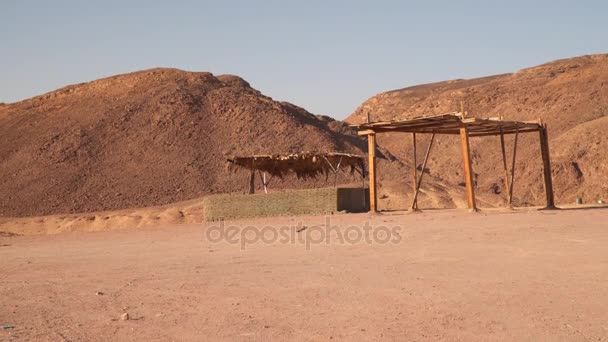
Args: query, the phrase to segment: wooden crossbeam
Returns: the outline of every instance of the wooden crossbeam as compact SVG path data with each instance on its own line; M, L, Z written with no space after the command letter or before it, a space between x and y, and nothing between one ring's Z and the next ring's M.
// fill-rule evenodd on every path
M460 126L455 126L447 129L443 128L426 127L424 128L400 129L387 129L383 128L371 130L366 130L358 132L358 135L363 136L374 133L389 133L394 132L427 134L456 135L460 134ZM496 136L500 135L500 129L486 129L472 128L468 127L469 133L469 137L475 137ZM516 127L510 127L507 129L503 129L503 135L515 134ZM538 132L538 128L529 128L523 129L519 128L519 133Z
M500 135L500 133L497 134L493 132L491 133L486 133L478 134L480 133L474 134L472 133L468 136L473 137L480 137L493 136ZM538 129L536 128L534 129L527 129L519 130L518 134L519 133L523 133L538 132ZM510 134L515 134L516 132L515 130L511 131L512 130L506 130L502 133L505 135Z
M525 131L537 131L540 127L538 122L530 121L506 121L495 118L491 119L477 118L465 118L463 113L452 113L437 116L427 117L420 117L408 120L375 122L355 126L360 130L359 135L366 135L372 132L376 133L393 132L425 133L448 134L460 134L460 127L466 126L470 137L471 136L499 135L502 128L503 134L514 134L516 129L522 133Z

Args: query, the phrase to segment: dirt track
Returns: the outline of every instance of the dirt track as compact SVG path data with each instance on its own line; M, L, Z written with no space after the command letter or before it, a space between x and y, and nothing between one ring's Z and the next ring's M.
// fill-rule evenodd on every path
M0 337L10 340L239 340L247 341L273 339L314 340L595 340L608 340L608 209L468 214L461 211L426 212L421 214L347 215L331 216L331 223L343 229L350 225L363 225L369 218L371 225L401 226L400 243L316 244L307 249L301 244L253 243L242 250L240 244L212 243L206 239L204 225L179 225L90 233L70 233L51 236L32 236L0 237L0 299L0 324L14 324L14 329L0 330ZM324 223L324 217L304 217L303 224L308 227L295 235L311 234ZM249 224L280 226L293 223L286 218L237 222L242 227ZM119 316L127 311L131 319L123 322Z

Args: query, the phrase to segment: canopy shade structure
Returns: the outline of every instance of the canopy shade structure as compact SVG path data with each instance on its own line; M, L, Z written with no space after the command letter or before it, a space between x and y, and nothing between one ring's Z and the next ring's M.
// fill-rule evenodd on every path
M299 178L315 178L320 175L324 175L327 177L331 174L337 175L338 171L348 170L352 174L356 172L365 178L365 165L363 156L345 153L323 153L303 152L303 153L283 155L258 155L243 157L235 157L227 159L229 171L235 171L239 169L249 170L251 173L249 193L254 193L254 175L257 170L263 182L265 191L268 184L274 176L281 178L288 174L293 173ZM270 178L267 181L264 175L269 174Z
M472 210L477 210L475 196L469 139L472 137L499 136L505 175L505 185L508 192L508 205L512 206L512 197L518 133L538 132L539 134L547 208L555 208L551 174L551 170L547 129L546 125L540 121L511 121L501 118L468 118L463 108L460 112L447 113L438 115L416 117L406 120L401 120L370 122L352 126L358 130L358 135L368 137L368 151L370 207L370 211L377 211L376 172L375 152L376 148L376 134L394 132L412 133L414 168L413 172L414 184L414 196L411 207L412 210L417 210L417 199L425 169L434 140L436 134L459 135L461 144L468 206ZM422 172L419 177L417 173L416 148L416 134L432 134L431 138L422 167ZM504 135L515 134L511 170L508 169L506 157Z
M499 118L466 118L460 113L447 113L439 115L411 118L407 120L387 121L383 121L367 123L355 126L359 131L359 135L366 135L370 133L393 132L428 133L459 135L461 127L466 127L470 137L493 135L521 133L537 131L541 128L541 124L537 121L506 121Z

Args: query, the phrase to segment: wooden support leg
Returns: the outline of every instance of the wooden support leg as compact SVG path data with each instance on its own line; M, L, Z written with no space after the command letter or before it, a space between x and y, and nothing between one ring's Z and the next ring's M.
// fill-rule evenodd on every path
M467 194L467 200L469 209L476 211L477 210L474 191L473 176L470 153L469 136L466 126L460 128L461 145L463 157L465 177L466 190Z
M413 178L414 202L412 206L413 211L414 210L418 209L417 198L416 196L418 187L417 186L418 181L417 170L417 159L416 138L416 133L412 133L413 142Z
M251 172L249 184L249 194L254 194L255 192L255 170L252 170Z
M266 172L257 171L259 172L258 173L262 182L265 194L267 194L268 193L267 188L268 183L266 179Z
M268 193L267 190L266 174L264 171L263 175L263 179L262 179L264 186L264 190L266 194Z
M430 153L434 140L435 136L434 132L433 134L428 147L426 153L422 168L421 174L416 185L415 193L414 198L412 202L411 209L415 209L415 205L417 205L417 199L424 174L424 171L426 167Z
M505 181L505 191L507 194L507 204L509 207L511 203L511 199L509 195L509 192L511 188L510 186L509 173L507 165L506 154L505 144L504 137L503 129L501 127L500 130L500 137L502 156Z
M549 146L548 136L546 124L542 126L539 130L541 154L543 165L544 185L546 196L546 209L556 209L555 205L553 189L552 181L551 168Z
M375 152L376 148L375 135L373 132L372 134L368 134L368 146L369 180L370 209L370 212L377 212L377 200L376 177L376 163Z
M342 159L342 157L341 156L339 161L334 171L334 187L337 187L337 179L338 173L336 173L340 170Z
M508 192L509 207L512 207L513 194L514 180L514 176L516 157L518 138L519 131L517 127L516 130L514 141L513 154L512 158L511 175L509 193Z

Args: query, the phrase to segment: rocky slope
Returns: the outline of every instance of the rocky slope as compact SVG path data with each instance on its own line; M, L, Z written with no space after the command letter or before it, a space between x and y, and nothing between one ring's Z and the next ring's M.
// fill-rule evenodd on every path
M243 174L230 175L226 171L226 156L311 151L340 151L364 153L365 143L352 134L345 124L326 117L312 115L303 109L288 103L275 101L254 89L244 80L235 76L216 76L203 72L188 72L172 69L153 69L70 86L21 102L0 106L0 214L6 216L22 216L115 209L160 205L189 199L209 193L239 191L246 188L247 176ZM295 179L273 181L272 188L316 186L326 184L324 179L303 182ZM344 176L339 182L361 182L355 178Z
M343 123L324 116L316 116L299 107L267 97L236 76L217 76L203 72L187 72L174 69L152 69L70 86L17 103L0 105L0 216L29 216L120 209L163 205L219 192L243 192L247 187L247 174L227 174L225 160L227 156L308 151L366 153L367 144L346 125L364 122L369 112L373 120L385 120L455 111L463 100L470 116L491 117L502 115L507 119L530 120L539 118L548 123L557 203L572 202L577 195L588 201L608 198L608 186L605 180L608 171L607 142L608 120L608 55L594 55L558 61L508 74L469 80L456 80L412 87L379 94L364 103ZM458 138L439 137L430 159L419 203L423 207L466 207ZM412 192L411 138L408 134L388 134L379 136L380 154L386 158L379 161L380 209L407 208ZM472 139L475 177L480 207L504 204L503 174L498 137ZM527 134L520 138L515 186L515 205L541 205L543 196L537 134ZM323 179L301 181L294 177L273 181L271 189L325 186L334 184ZM341 184L361 184L360 178L344 175L337 180ZM422 137L419 142L420 162L429 137ZM507 140L510 156L512 140L510 136Z

